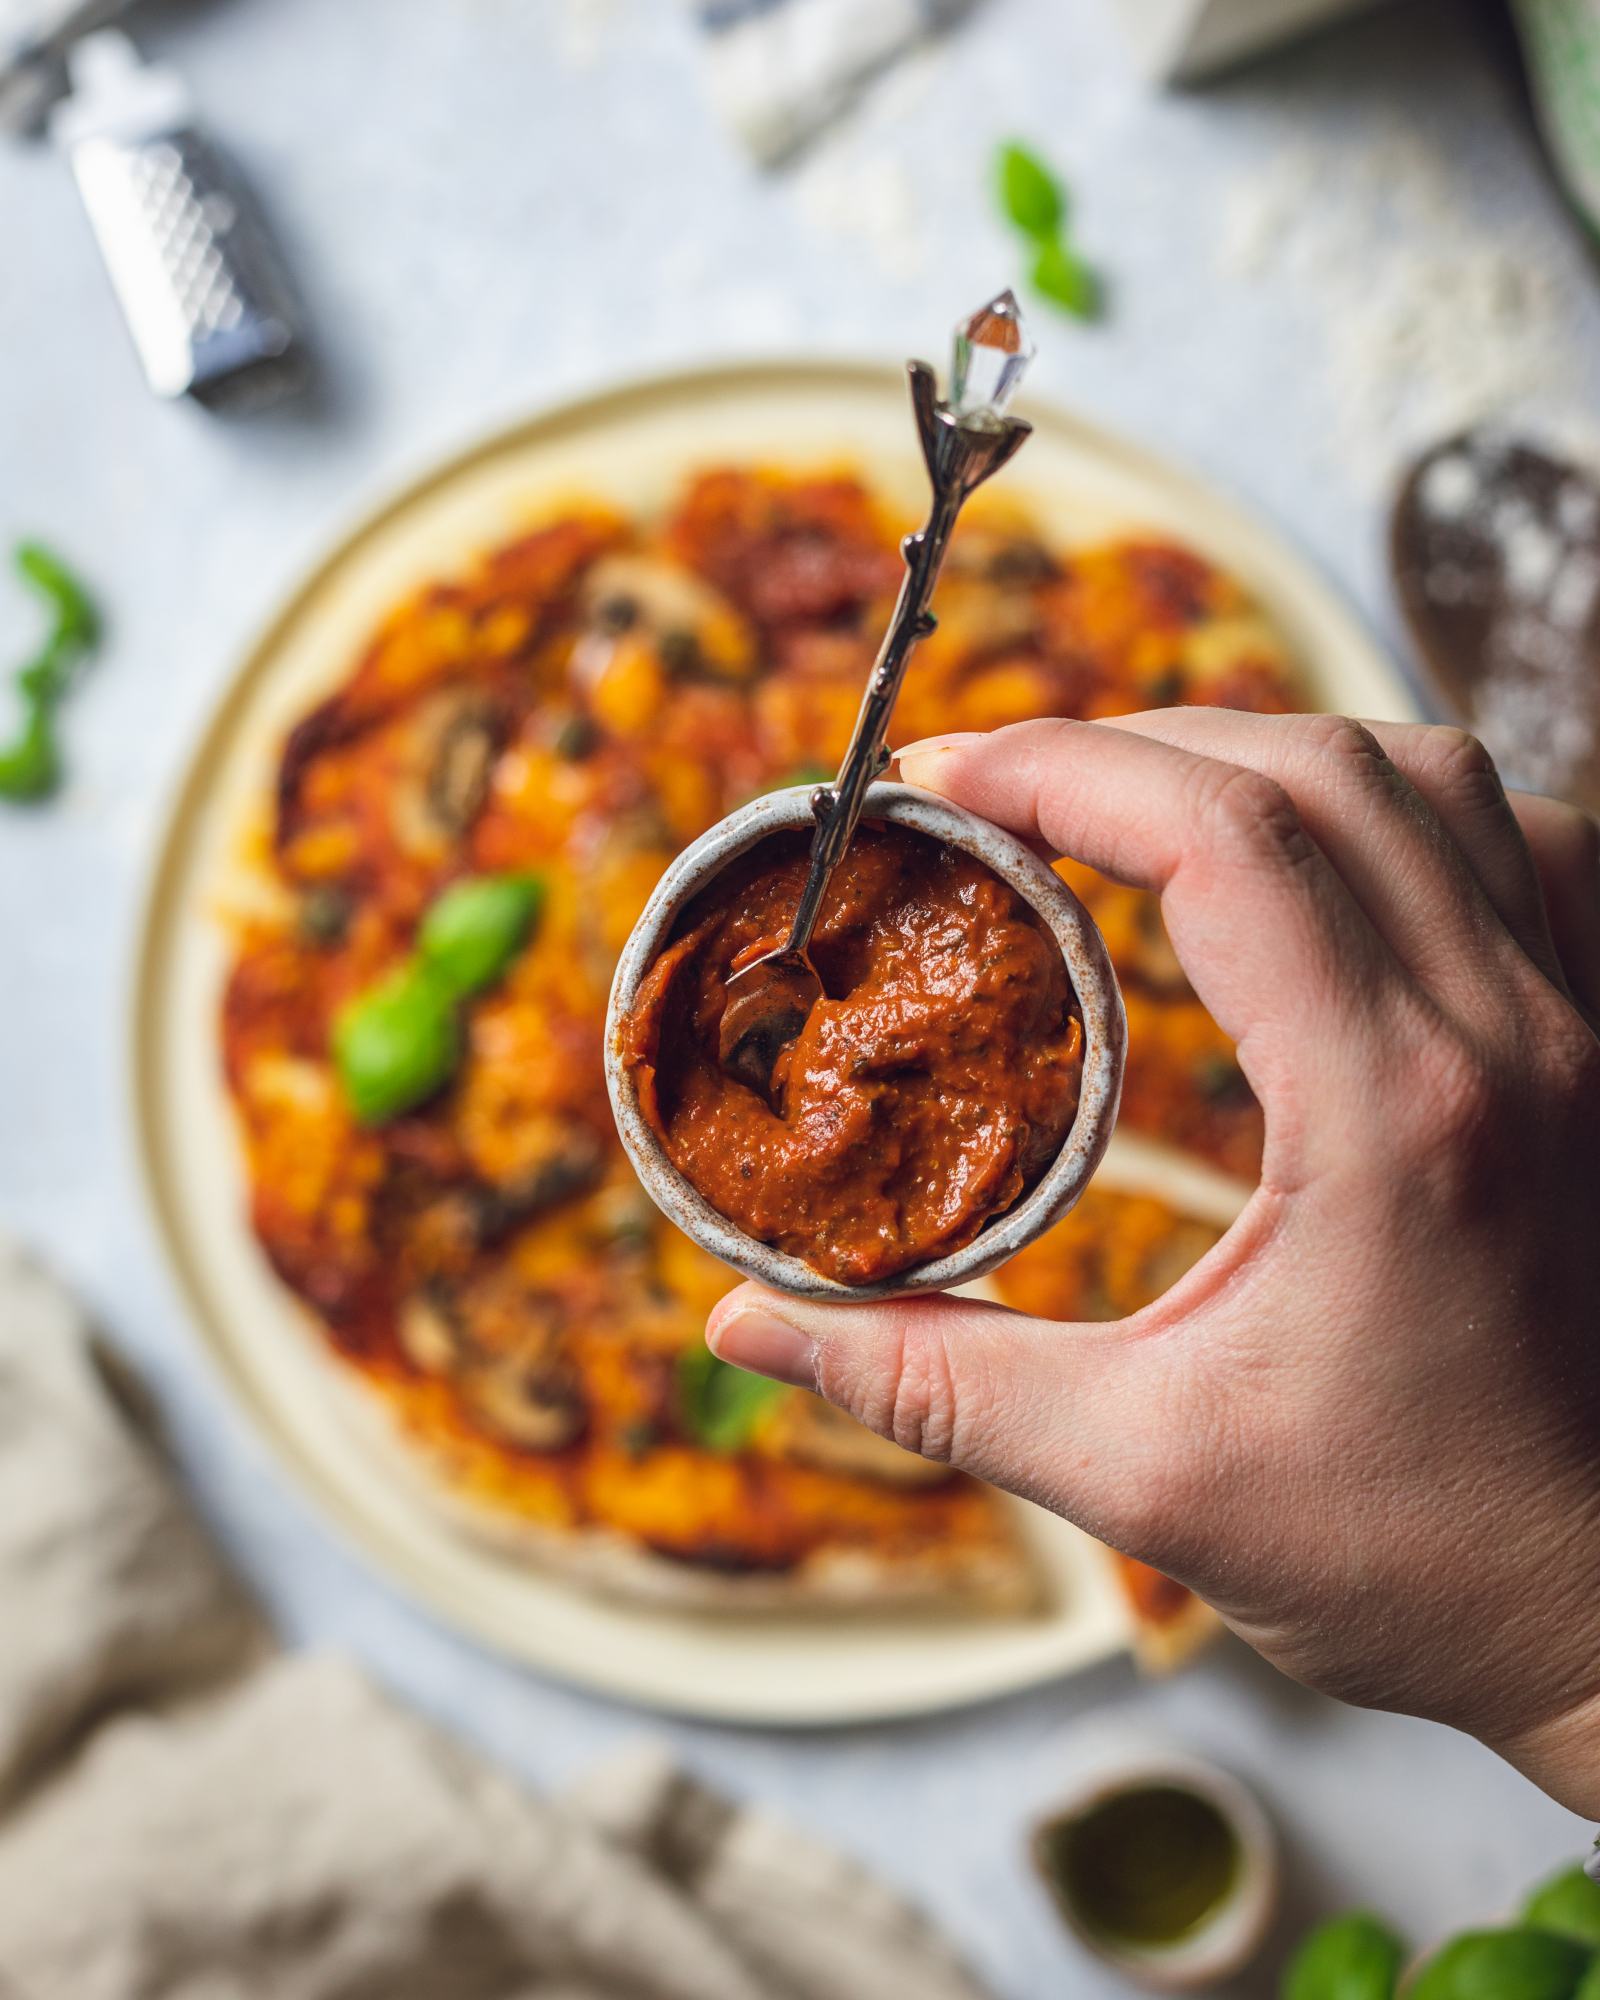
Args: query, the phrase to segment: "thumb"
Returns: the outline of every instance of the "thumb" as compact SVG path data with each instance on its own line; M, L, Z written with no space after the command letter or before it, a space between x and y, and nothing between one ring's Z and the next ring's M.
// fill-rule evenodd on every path
M922 1456L953 1465L1050 1508L1120 1547L1138 1539L1155 1472L1146 1351L1149 1344L1120 1323L1068 1324L1033 1320L1002 1307L946 1296L859 1306L832 1306L792 1298L747 1282L725 1297L712 1313L706 1336L715 1355L731 1364L818 1392L877 1433Z

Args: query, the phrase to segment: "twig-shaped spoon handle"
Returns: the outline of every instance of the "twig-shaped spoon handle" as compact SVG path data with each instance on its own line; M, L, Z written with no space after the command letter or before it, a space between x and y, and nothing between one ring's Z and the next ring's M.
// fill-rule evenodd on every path
M830 880L859 822L869 787L888 764L887 735L912 650L936 625L929 606L960 509L973 490L1011 458L1031 432L1027 422L1004 415L1004 404L1031 354L1015 298L1007 291L958 328L951 400L940 401L934 370L920 360L908 363L912 403L932 491L927 523L901 542L906 571L838 776L812 795L817 826L804 885L786 943L732 974L718 1038L722 1066L765 1093L779 1048L795 1034L822 993L808 950Z
M937 401L934 372L925 362L908 363L914 409L934 490L926 525L904 538L901 548L907 567L888 628L877 656L838 777L815 792L812 805L819 822L810 857L810 867L785 950L796 954L807 951L828 883L858 823L869 787L890 762L886 737L914 645L936 628L929 606L961 506L972 490L1018 450L1032 427L1018 419L997 418L987 425L963 424Z

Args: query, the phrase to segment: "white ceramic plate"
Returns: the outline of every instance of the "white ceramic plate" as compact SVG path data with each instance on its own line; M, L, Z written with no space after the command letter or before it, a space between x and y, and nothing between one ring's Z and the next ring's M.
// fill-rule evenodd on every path
M1108 1558L1088 1537L1029 1507L1026 1525L1051 1584L1049 1609L1031 1617L748 1617L634 1608L592 1596L462 1537L358 1441L317 1333L268 1269L247 1226L245 1186L219 1070L218 1005L229 947L214 913L245 823L267 795L286 727L347 674L365 636L396 600L577 494L601 495L635 511L666 499L689 469L715 460L858 461L880 487L915 507L924 490L900 372L872 365L767 363L660 377L582 400L502 431L416 480L370 512L294 592L242 662L195 753L171 812L148 897L134 1004L134 1080L140 1151L159 1234L207 1347L290 1471L335 1526L397 1583L450 1623L538 1668L642 1704L731 1721L807 1725L916 1713L991 1697L1073 1671L1128 1647L1130 1619ZM1140 527L1172 533L1241 578L1286 636L1317 704L1384 718L1414 713L1402 684L1337 596L1271 533L1200 484L1067 415L1033 407L1037 434L1006 484L1064 544ZM1145 1141L1117 1139L1103 1175L1227 1223L1246 1191Z

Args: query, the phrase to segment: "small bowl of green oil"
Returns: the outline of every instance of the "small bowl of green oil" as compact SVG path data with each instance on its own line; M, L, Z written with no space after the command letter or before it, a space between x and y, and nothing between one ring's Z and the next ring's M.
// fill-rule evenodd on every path
M1237 1779L1183 1752L1148 1752L1116 1757L1082 1780L1081 1789L1034 1831L1033 1852L1038 1870L1069 1927L1084 1945L1138 1983L1160 1991L1194 1990L1233 1976L1262 1945L1278 1901L1277 1841L1263 1808Z

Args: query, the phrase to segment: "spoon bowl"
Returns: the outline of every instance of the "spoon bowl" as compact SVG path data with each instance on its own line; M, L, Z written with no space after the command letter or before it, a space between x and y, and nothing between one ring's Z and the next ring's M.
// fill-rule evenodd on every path
M823 994L822 982L805 951L783 948L765 955L732 974L726 983L727 998L719 1029L719 1059L723 1069L760 1095L771 1096L775 1068L783 1048L796 1037Z
M603 1045L607 1083L619 1135L646 1192L686 1235L737 1272L792 1295L841 1302L865 1302L951 1288L982 1276L1022 1249L1073 1207L1101 1161L1117 1115L1126 1049L1126 1023L1121 996L1106 948L1091 917L1065 883L1024 842L985 821L917 787L879 782L867 791L862 818L901 826L969 854L1016 890L1043 922L1060 949L1081 1013L1084 1041L1078 1110L1060 1150L1038 1181L1014 1206L992 1217L967 1245L868 1285L850 1286L819 1273L800 1258L751 1236L715 1209L674 1165L644 1112L623 1052L623 1033L644 981L688 906L735 860L774 834L812 828L812 789L799 787L762 796L735 811L684 851L663 876L624 949L613 981Z

